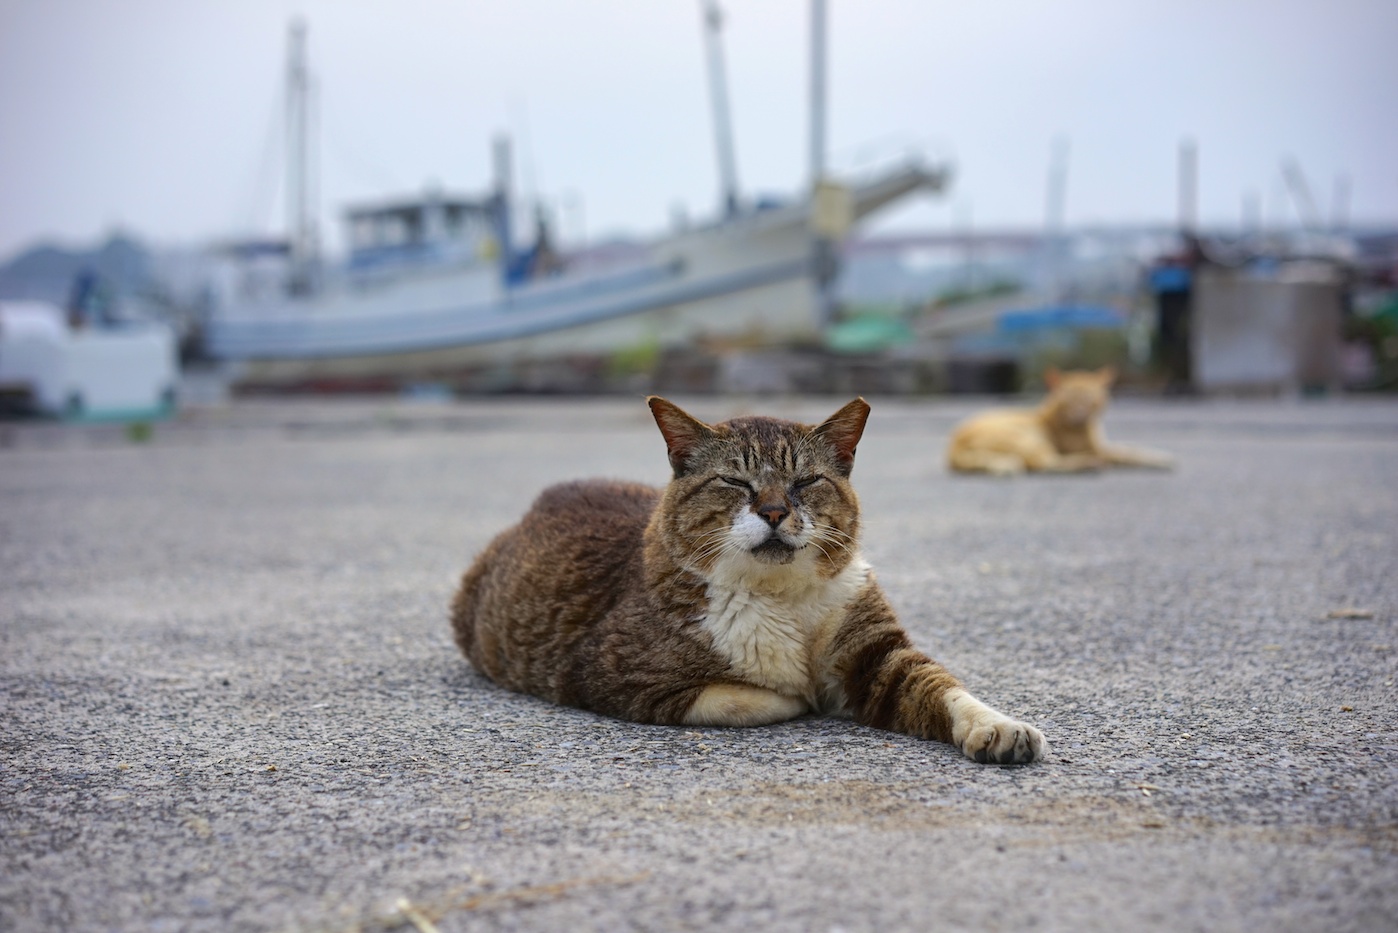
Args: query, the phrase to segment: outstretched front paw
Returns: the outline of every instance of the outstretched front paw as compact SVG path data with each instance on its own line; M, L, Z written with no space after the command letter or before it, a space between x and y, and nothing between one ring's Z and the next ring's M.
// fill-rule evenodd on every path
M981 763L1016 764L1041 760L1047 751L1048 744L1039 730L1027 724L1010 718L983 703L961 688L957 686L946 693L944 700L952 722L952 741L968 757Z
M1039 730L1025 723L1005 718L998 722L973 728L959 744L965 755L980 763L1016 764L1040 761L1047 750L1047 742Z

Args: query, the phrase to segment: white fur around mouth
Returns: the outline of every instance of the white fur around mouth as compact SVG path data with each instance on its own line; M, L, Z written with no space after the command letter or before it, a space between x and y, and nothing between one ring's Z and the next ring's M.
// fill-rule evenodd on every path
M751 549L764 544L773 538L774 531L767 521L750 512L746 512L734 519L730 532L730 536L734 541L739 543L746 549Z
M755 514L748 512L736 517L730 530L730 541L739 546L754 559L763 563L784 564L790 563L798 553L806 548L808 535L801 532L791 534L782 529L773 529L768 522Z

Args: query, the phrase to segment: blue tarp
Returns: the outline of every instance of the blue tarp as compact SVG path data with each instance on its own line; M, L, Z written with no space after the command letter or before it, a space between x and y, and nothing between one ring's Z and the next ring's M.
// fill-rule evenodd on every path
M1068 329L1116 329L1124 326L1126 322L1125 316L1114 308L1102 306L1060 306L1011 311L1002 313L997 320L997 331L1008 334L1020 334L1037 331Z
M1119 310L1106 306L1050 306L1002 312L997 318L994 331L964 335L956 340L954 346L957 353L976 356L1014 358L1048 348L1070 351L1079 345L1081 332L1089 330L1117 330L1126 327L1127 316Z
M1190 269L1182 266L1164 265L1154 268L1150 273L1150 288L1157 293L1179 292L1188 291L1191 286L1192 275Z

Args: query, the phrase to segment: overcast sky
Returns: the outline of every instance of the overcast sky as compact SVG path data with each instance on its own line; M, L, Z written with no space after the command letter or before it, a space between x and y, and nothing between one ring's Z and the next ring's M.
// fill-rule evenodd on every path
M515 135L518 181L558 205L564 235L657 232L680 204L697 218L717 203L717 180L698 0L460 0L456 2L307 0L0 0L0 258L39 238L79 244L119 227L167 245L272 230L281 222L279 149L288 23L304 16L319 94L320 204L324 224L336 224L342 204L440 186L478 192L489 184L489 138L504 130ZM1250 196L1268 221L1296 218L1279 166L1295 158L1328 217L1339 177L1348 176L1352 220L1398 223L1398 0L829 0L829 151L836 167L916 149L955 162L955 186L942 198L923 198L883 219L882 227L1041 225L1054 140L1068 141L1067 222L1169 221L1177 215L1176 159L1182 138L1198 141L1200 214L1205 221L1237 223ZM792 193L808 179L808 0L727 0L724 38L742 192Z

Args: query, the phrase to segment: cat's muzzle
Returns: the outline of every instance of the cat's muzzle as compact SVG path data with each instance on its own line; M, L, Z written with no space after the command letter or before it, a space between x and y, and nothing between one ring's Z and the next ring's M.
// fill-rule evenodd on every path
M775 531L767 540L750 549L750 553L759 560L767 563L784 564L791 562L794 558L798 548L782 539Z

